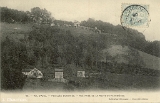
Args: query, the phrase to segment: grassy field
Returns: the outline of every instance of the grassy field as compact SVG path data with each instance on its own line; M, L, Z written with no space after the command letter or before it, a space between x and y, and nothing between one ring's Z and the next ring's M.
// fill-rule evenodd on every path
M8 34L13 33L28 33L31 29L32 25L31 27L31 24L25 24L13 23L15 24L3 23L2 22L0 23L1 27L1 32L4 33L10 33Z
M45 91L43 90L48 91L46 90L51 91L49 90L59 91L63 90L63 86L66 84L62 83L48 81L45 81L38 79L26 79L26 82L23 88L23 91Z
M121 90L125 91L130 90L138 90L136 91L145 90L155 90L159 88L160 86L160 77L156 77L139 75L118 74L116 74L112 73L108 73L104 75L99 77L91 78L75 78L74 82L62 83L48 81L44 80L32 79L27 79L25 84L23 88L23 91L60 91L91 91L102 90L106 91L111 90L116 90L121 91Z
M32 24L17 24L19 23L15 24L17 23L12 24L4 23L1 22L0 24L1 28L1 40L4 40L5 37L8 36L11 38L18 40L19 39L24 38L24 35L30 32L32 27Z
M156 70L160 70L160 58L146 53L139 51L138 51L140 55L140 58L142 58L145 64L146 69L147 68L151 68Z
M2 41L6 36L10 36L9 37L17 40L25 37L23 36L28 33L32 30L32 25L34 24L23 24L13 23L15 24L3 23L2 22L0 23L1 27L1 35ZM71 27L61 26L57 28L59 28L65 30L65 31L70 30L72 34L77 35L75 36L79 36L81 34L87 34L85 35L96 33L90 30L84 29L83 29L79 27L80 28Z
M71 32L71 34L73 34L77 36L81 35L82 34L89 35L90 34L94 34L96 33L90 30L79 27L78 28L72 27L61 26L61 27L58 28L68 31L66 30L70 30Z
M140 59L143 61L144 65L142 65L143 67L152 69L156 70L160 70L160 58L157 57L146 53L135 49L133 48L131 49L136 50L133 52L138 52L138 57L137 57L133 54L128 56L128 53L133 50L129 49L131 48L127 48L129 47L127 46L122 47L121 45L112 45L112 47L108 49L103 50L103 52L107 52L108 51L110 55L114 57L118 55L118 58L117 56L116 60L118 63L122 63L122 62L126 64L128 64L129 59L130 60L134 60L133 59L137 58L137 60L141 60ZM102 61L105 61L105 57L104 60ZM126 58L127 57L129 58Z

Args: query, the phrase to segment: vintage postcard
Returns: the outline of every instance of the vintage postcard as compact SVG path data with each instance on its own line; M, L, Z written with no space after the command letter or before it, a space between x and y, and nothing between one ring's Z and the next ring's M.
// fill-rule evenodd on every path
M156 103L160 102L160 30L160 8L159 10L160 0L77 0L0 0L0 19L1 53L1 87L0 102L3 103L80 103Z

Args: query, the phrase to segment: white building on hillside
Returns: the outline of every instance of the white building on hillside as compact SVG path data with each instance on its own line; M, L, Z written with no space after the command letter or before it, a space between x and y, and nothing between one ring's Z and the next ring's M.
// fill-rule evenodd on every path
M74 27L76 27L76 28L80 26L80 22L76 21L74 21Z

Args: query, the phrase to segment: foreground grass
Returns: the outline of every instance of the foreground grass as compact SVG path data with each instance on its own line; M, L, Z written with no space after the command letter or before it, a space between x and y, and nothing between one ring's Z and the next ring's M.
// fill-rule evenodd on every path
M24 91L30 91L28 90L35 91L44 91L42 90L49 91L83 91L92 90L90 91L99 90L155 90L159 88L160 86L160 77L145 76L141 75L137 75L119 74L107 73L107 74L102 76L102 75L98 77L86 78L73 78L75 79L71 81L73 82L63 83L53 82L45 80L31 79L27 79L25 84L23 88Z

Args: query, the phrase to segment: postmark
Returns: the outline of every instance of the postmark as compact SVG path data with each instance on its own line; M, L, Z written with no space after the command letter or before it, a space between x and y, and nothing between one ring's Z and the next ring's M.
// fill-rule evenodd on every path
M120 22L121 20L121 25L125 27L149 27L150 18L149 15L149 5L145 5L129 4L122 4L122 12Z

